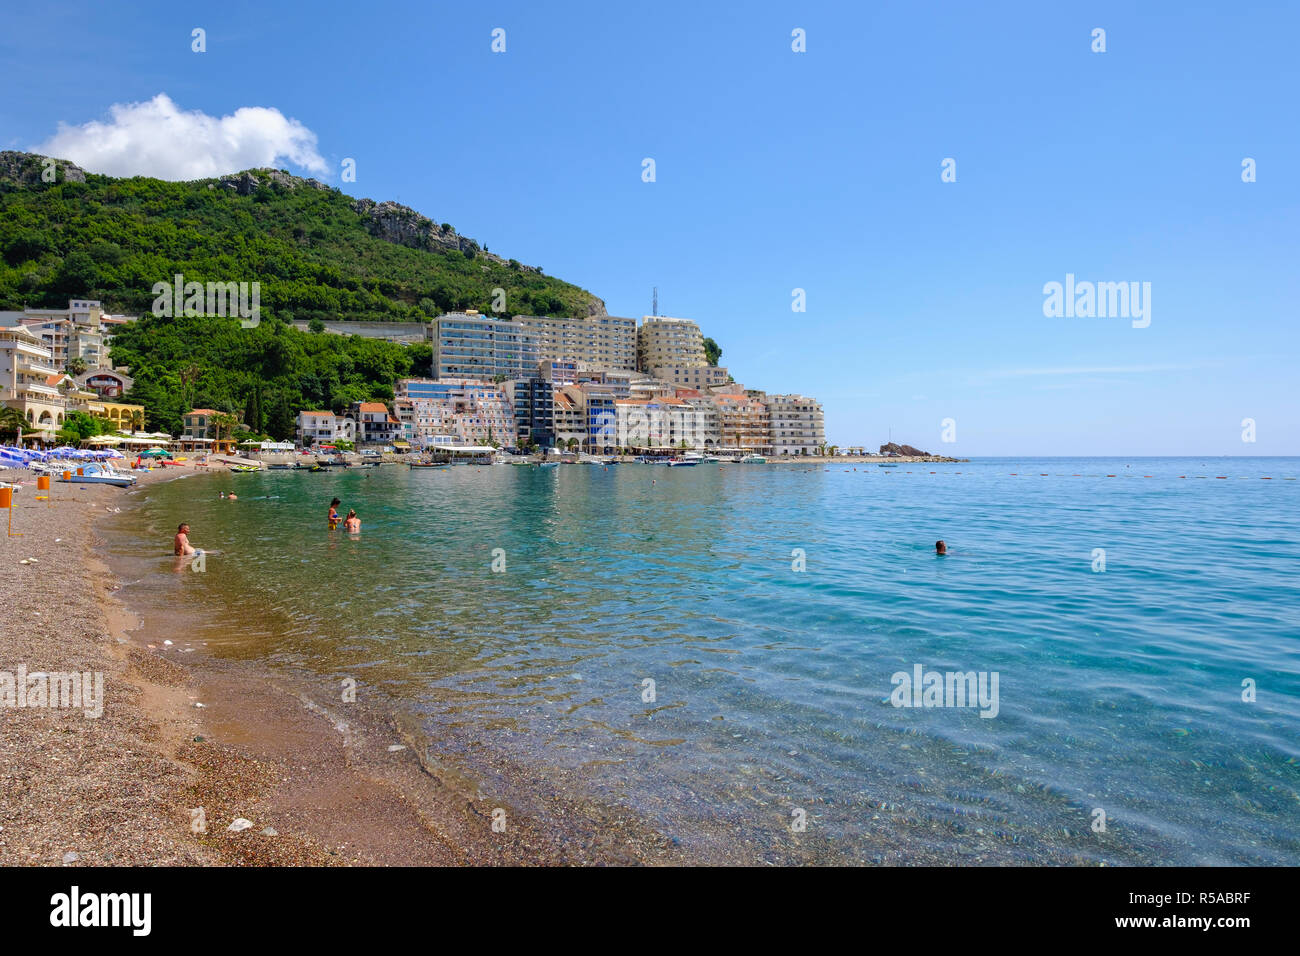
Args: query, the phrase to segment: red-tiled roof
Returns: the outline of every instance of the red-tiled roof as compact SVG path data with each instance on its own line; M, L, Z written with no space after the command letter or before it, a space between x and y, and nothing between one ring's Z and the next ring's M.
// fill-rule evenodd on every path
M213 415L220 414L216 411L211 409L193 409L186 415Z
M299 414L306 416L323 417L333 416L333 413L329 411L303 411Z
M374 402L362 402L360 405L360 412L387 412L388 410L385 404Z

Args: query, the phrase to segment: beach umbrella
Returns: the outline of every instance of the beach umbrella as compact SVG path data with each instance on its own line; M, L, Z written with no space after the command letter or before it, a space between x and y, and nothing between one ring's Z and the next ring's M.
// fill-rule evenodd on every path
M165 457L169 454L163 449L155 447L147 449L140 453L142 456L153 457Z

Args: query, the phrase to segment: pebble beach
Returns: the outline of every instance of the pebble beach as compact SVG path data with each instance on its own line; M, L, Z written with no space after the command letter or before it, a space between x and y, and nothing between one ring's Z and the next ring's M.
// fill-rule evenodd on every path
M104 520L130 508L153 484L178 478L181 468L136 473L140 480L131 493L111 486L53 483L53 503L38 500L34 474L0 470L0 480L14 485L13 537L0 535L6 613L0 621L0 671L101 673L104 684L102 715L93 718L76 709L0 706L0 866L295 866L654 862L665 855L664 843L634 826L621 829L618 844L569 846L564 834L515 816L508 839L491 832L492 808L449 768L429 769L402 743L395 727L326 713L296 689L265 673L206 655L175 631L149 628L114 596L121 585L99 558Z

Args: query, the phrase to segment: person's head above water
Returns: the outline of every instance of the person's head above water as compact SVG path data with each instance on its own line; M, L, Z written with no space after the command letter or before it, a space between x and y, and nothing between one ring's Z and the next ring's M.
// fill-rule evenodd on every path
M946 554L946 543L942 540L938 540L935 545L935 549L937 554Z
M340 499L336 497L332 499L330 504L330 508L337 508L341 503Z
M350 518L356 517L356 513L355 510L349 510L347 517Z

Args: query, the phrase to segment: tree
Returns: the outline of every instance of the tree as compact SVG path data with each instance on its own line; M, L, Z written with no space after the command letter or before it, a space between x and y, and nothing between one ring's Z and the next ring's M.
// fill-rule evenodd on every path
M228 413L219 413L211 417L210 422L216 433L215 437L219 440L225 437L230 437L235 427L239 424L238 420L235 416Z
M254 385L250 391L245 405L244 422L247 428L254 433L262 433L262 422L261 391L259 386Z
M703 339L703 345L708 365L716 367L722 354L722 350L715 341L710 336Z
M24 430L31 430L31 427L19 410L8 406L0 406L0 435L12 435L16 437Z
M67 363L64 368L65 373L76 377L85 373L88 369L87 364L83 358L79 357L73 357Z
M131 413L130 426L133 431L138 431L144 428L145 422L145 416L142 411L136 410Z
M308 328L311 333L318 334L325 332L325 323L318 318L312 318L308 324Z
M71 441L81 442L102 432L104 427L107 423L81 411L71 411L65 417L60 435L66 434Z

